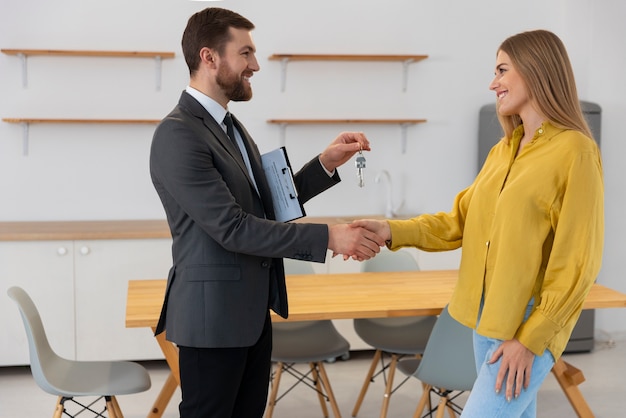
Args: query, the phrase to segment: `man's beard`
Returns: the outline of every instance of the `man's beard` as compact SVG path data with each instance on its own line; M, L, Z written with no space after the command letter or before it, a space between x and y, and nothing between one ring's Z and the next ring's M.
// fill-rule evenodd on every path
M249 101L252 97L252 89L244 83L242 76L234 73L228 65L223 62L219 67L216 79L217 84L221 87L225 95L232 101Z

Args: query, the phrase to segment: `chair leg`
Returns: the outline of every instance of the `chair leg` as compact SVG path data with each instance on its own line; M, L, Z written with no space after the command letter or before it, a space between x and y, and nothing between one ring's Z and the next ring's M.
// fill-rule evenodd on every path
M413 416L413 418L419 418L421 417L423 412L426 407L427 403L430 404L430 391L432 387L432 386L424 384L422 384L423 392L417 407Z
M448 404L446 405L450 418L457 418L457 415L453 408Z
M388 371L389 371L384 395L383 396L383 401L381 411L380 418L386 418L389 405L390 398L392 394L393 386L393 381L398 360L398 355L392 353L392 359Z
M283 368L283 363L279 361L276 365L276 370L273 378L271 381L271 386L272 388L265 417L266 418L272 418L274 408L276 403L276 399L278 392L280 380Z
M356 417L360 408L372 379L374 373L382 355L382 350L376 350L374 357L371 363L370 368L366 377L358 398L356 403L352 412L352 417Z
M116 417L119 418L124 418L123 414L120 407L116 397L114 396L111 397L111 402L115 411Z
M320 379L320 376L318 372L318 366L321 362L317 363L311 362L309 364L312 376L314 382L318 397L323 413L324 418L328 418L329 416L328 410L325 403L324 393L324 388Z
M112 399L113 398L109 396L105 396L106 408L109 418L121 418L123 417L118 417Z
M447 405L447 400L448 402L447 396L441 396L440 399L437 409L437 411L436 418L443 418L444 416Z
M59 396L57 400L57 402L55 406L55 410L53 414L53 418L61 418L63 413L64 406L63 405L63 397L61 396Z
M329 380L324 367L323 362L318 362L317 364L319 368L320 374L321 379L333 411L335 418L341 418L341 415Z

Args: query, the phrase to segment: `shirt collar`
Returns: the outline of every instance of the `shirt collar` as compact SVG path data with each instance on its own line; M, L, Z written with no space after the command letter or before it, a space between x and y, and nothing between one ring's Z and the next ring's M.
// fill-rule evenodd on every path
M548 121L544 121L541 125L535 132L533 137L533 141L541 138L550 139L564 130L563 128L559 128L555 126ZM516 144L519 142L524 135L524 125L520 125L513 130L512 138L512 142Z
M208 96L196 89L188 85L185 90L189 94L201 104L205 109L218 123L222 124L225 116L228 111L225 109L217 102Z

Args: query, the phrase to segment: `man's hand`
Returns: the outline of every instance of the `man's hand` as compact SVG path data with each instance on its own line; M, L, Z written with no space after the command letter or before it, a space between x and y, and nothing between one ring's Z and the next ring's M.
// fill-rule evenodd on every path
M352 157L356 153L360 150L367 151L371 151L369 143L364 133L360 132L342 132L322 153L319 158L324 167L330 172L332 172L338 167L342 165Z
M386 220L360 219L362 220L355 220L349 225L356 228L363 228L376 234L385 241L391 241L391 232L389 224Z
M497 375L495 389L496 393L500 392L504 383L506 384L505 394L507 401L511 401L513 397L517 398L521 392L522 388L527 388L530 383L531 371L535 355L516 339L512 339L503 342L494 353L489 361L490 364L497 362L500 357L502 357L502 361ZM507 378L505 383L504 381L505 375Z
M338 224L329 226L329 239L328 248L333 251L333 255L343 254L345 259L352 257L354 259L360 261L370 259L380 252L380 247L385 245L385 240L380 237L376 234L363 228L354 227L348 224Z

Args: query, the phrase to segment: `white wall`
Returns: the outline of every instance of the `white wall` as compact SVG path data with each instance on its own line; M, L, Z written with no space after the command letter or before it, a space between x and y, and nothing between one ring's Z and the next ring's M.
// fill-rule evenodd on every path
M626 4L618 0L529 0L521 2L447 0L443 1L390 0L386 2L354 0L317 0L313 2L282 0L227 0L214 4L241 12L258 26L253 33L262 70L253 77L254 97L250 103L234 103L231 108L254 135L263 152L279 146L280 128L266 123L267 118L428 118L428 123L408 128L407 154L400 154L400 129L396 126L351 126L287 127L287 145L293 165L298 166L323 148L340 129L363 129L372 141L373 152L367 155L366 188L357 188L352 165L341 171L345 181L307 205L309 215L345 215L382 213L385 207L383 186L372 180L384 168L392 173L395 203L404 200L403 212L414 213L448 210L455 194L471 182L476 171L478 109L495 98L487 87L492 77L496 48L505 37L523 30L545 28L558 33L567 45L577 74L580 98L601 104L603 111L602 143L606 183L606 245L604 265L599 282L626 292L626 283L621 279L623 251L620 238L626 234L623 195L626 168L619 160L626 147L618 125L626 110L626 84L622 80L626 57L621 41L626 38ZM20 59L0 53L0 117L115 118L161 118L174 106L188 79L179 41L188 16L210 4L180 0L79 0L35 1L0 0L0 48L175 51L176 59L163 61L161 91L155 91L154 62L149 59L28 57L28 88L22 88ZM150 181L147 162L153 126L63 125L32 125L28 157L22 155L21 126L0 122L0 221L165 218ZM280 92L280 62L266 60L272 53L429 54L429 59L409 66L408 91L402 92L400 63L291 63L288 67L286 92ZM616 338L626 338L626 309L599 310L596 328ZM439 267L454 267L455 256L432 262Z

